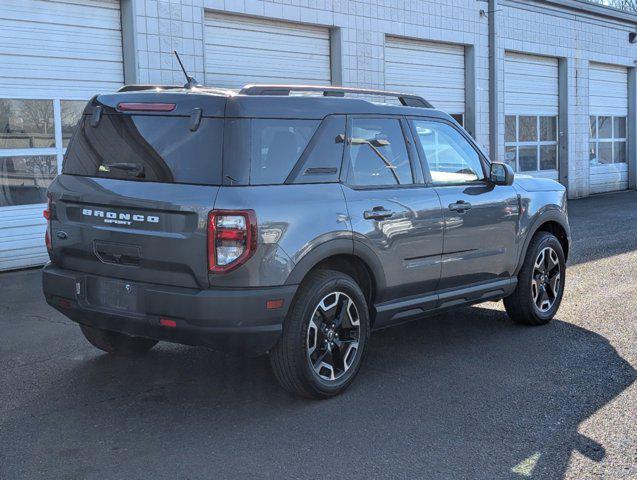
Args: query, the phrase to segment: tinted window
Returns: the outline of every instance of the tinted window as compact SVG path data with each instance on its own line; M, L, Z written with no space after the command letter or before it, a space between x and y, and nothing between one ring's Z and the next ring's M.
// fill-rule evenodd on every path
M449 183L455 184L481 180L484 176L481 162L478 154L471 144L456 130L448 124L437 122L415 120L414 125L434 183L442 184Z
M280 184L284 182L310 141L320 122L316 120L261 119L253 119L251 130L251 140L252 150L250 172L250 181L251 185Z
M319 183L334 182L338 181L342 161L345 132L345 116L329 116L324 119L322 123L303 156L299 169L295 174L295 183Z
M391 185L408 184L413 183L413 176L404 136L399 120L395 119L382 119L356 118L351 121L351 134L349 139L349 157L350 167L347 180L349 184L359 186Z
M168 183L185 183L214 185L221 184L221 153L223 134L223 119L203 118L198 129L194 133L190 128L190 117L127 115L103 115L97 128L90 126L90 116L85 116L82 120L78 131L71 141L64 160L63 173L87 176L96 176L138 181L152 181Z

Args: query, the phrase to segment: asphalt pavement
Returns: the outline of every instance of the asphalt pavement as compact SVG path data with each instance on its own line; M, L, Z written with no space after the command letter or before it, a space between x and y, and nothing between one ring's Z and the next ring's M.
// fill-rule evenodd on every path
M277 386L266 358L244 359L197 348L161 343L145 356L121 358L107 356L89 345L76 325L47 306L42 296L38 269L0 274L0 479L223 479L227 478L476 479L637 479L637 191L571 201L570 206L573 240L565 298L556 320L544 327L523 327L510 324L500 303L488 303L373 333L369 355L354 385L345 394L327 401L305 401L288 396Z

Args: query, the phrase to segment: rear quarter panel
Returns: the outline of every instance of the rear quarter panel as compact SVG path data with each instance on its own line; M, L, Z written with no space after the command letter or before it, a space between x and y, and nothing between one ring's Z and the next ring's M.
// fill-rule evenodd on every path
M338 242L341 249L340 253L351 253L353 249L351 229L344 198L340 184L291 184L285 185L221 187L215 205L216 210L253 209L256 215L258 228L258 246L255 255L245 264L233 271L221 275L210 274L210 282L213 287L262 287L282 285L288 283L295 266L311 253L316 251L323 245Z

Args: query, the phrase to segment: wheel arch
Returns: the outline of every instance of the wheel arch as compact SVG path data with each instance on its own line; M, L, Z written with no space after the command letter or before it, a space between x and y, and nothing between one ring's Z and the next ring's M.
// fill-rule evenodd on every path
M379 292L385 288L385 279L381 263L368 249L358 249L354 250L351 239L340 239L327 242L318 246L298 261L288 278L287 284L300 284L312 272L318 269L327 269L339 271L353 277L362 289L368 302L373 322L373 306Z
M551 210L537 217L528 230L518 262L515 272L516 276L522 267L528 250L529 245L532 239L540 231L551 233L557 238L561 245L564 252L565 262L568 258L570 247L570 229L567 220L562 212L557 210Z

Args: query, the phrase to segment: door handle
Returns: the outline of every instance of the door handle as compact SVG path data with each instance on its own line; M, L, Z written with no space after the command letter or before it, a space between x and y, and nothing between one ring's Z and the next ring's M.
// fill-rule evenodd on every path
M392 211L388 210L381 206L375 206L372 210L368 210L364 212L364 218L370 220L380 220L388 218L394 215Z
M472 205L470 203L463 200L460 200L455 203L449 204L449 209L452 211L456 211L459 213L463 213L468 210L471 209Z

